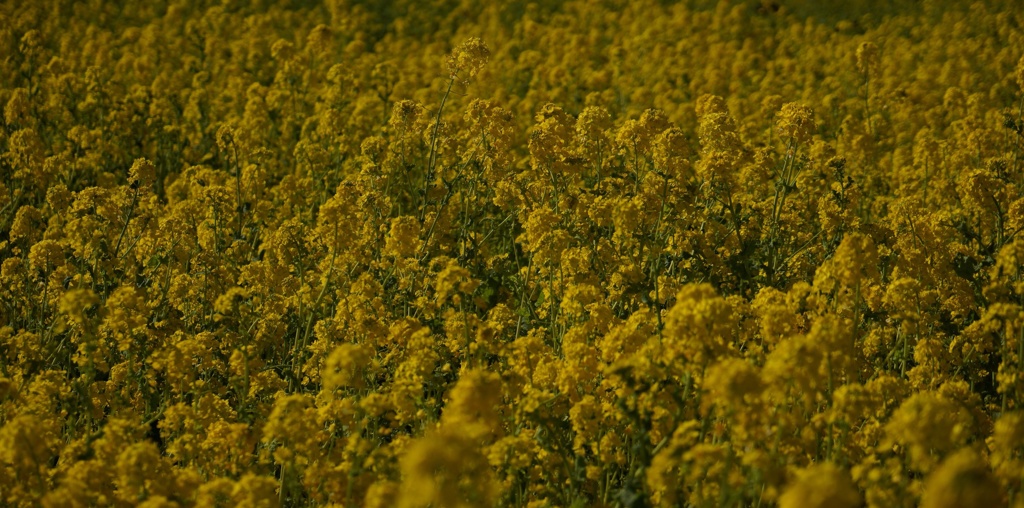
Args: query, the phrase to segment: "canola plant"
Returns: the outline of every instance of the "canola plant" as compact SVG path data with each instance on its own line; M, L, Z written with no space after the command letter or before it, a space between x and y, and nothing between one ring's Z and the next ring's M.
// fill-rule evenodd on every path
M1024 507L1024 10L1013 0L876 2L585 0L560 1L158 0L153 2L42 0L0 3L0 505L24 507L127 506L610 507Z

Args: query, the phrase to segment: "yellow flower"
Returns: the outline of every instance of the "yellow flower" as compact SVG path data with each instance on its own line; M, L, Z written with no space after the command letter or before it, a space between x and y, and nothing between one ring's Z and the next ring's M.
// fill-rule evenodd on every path
M38 238L41 228L43 220L40 210L32 206L26 205L19 208L10 227L9 234L10 240L15 241L21 239L29 239Z
M134 188L148 188L155 182L156 176L156 170L154 165L148 159L140 158L135 160L129 171L129 176L128 180L130 185Z
M455 508L485 506L492 506L496 503L497 487L493 475L485 457L470 439L460 434L456 428L445 432L431 432L411 443L401 460L402 484L397 506L404 508L439 506Z
M497 437L504 433L501 423L502 379L497 373L478 369L470 369L462 372L458 380L448 395L441 420L442 424L452 431L456 431L469 439L477 439Z
M920 506L924 508L956 508L1000 506L1005 502L999 486L982 457L973 449L965 448L949 456L926 479Z
M252 473L248 473L243 475L233 487L231 501L236 506L247 506L255 508L271 508L279 506L279 499L277 493L278 483L274 477L260 476Z
M143 441L129 446L119 454L115 466L117 473L115 481L118 497L127 502L137 501L151 495L160 495L167 496L174 493L174 486L172 482L168 481L172 475L171 466L161 454L155 443L148 441Z
M64 264L65 260L65 253L62 245L56 241L46 239L35 244L30 248L29 255L29 265L35 269L44 272L48 272Z
M879 49L874 43L867 41L861 43L856 50L856 62L859 72L864 75L869 75L874 73L877 69L879 57Z
M385 241L384 254L398 258L404 258L411 257L419 251L423 243L420 237L421 226L419 222L415 217L409 216L402 216L392 220L389 234Z
M315 54L319 56L327 56L333 39L333 34L330 28L323 24L319 24L311 30L306 40L307 46Z
M388 124L403 132L416 130L421 119L423 118L425 110L422 105L408 99L404 99L396 102L393 108L391 117Z
M476 289L480 285L480 281L473 278L468 270L460 266L453 260L449 260L445 267L440 271L436 277L435 287L436 297L439 306L447 303L450 299L453 304L457 306L461 304L463 296L471 296Z
M721 405L730 410L738 410L744 408L748 397L757 397L764 387L757 368L748 361L737 358L726 358L708 367L704 377L703 385L709 393L708 403L713 402Z
M480 38L475 37L467 40L455 48L449 56L446 63L446 68L451 78L466 81L476 75L488 61L490 56L490 51Z
M788 103L783 105L776 118L779 132L784 139L797 143L803 143L809 140L816 129L813 112L811 109L804 105L796 103Z
M57 435L53 420L30 414L23 414L14 417L4 423L0 430L0 464L5 464L29 474L42 474L48 467L48 463L57 448Z
M848 473L831 463L819 463L797 471L794 480L789 483L783 491L779 499L779 508L851 508L861 505L861 496L854 487Z
M71 321L79 326L84 326L87 321L93 316L88 315L95 310L95 306L100 302L98 297L91 289L73 289L64 293L60 301L60 311L68 317Z
M730 301L718 295L710 284L688 284L681 289L676 296L676 303L664 315L667 361L683 359L698 365L705 365L728 353L735 346L734 339L736 328L735 309Z
M690 177L692 170L688 159L689 151L687 138L681 129L675 127L664 130L655 140L653 150L653 160L657 168L673 178L684 181Z
M991 464L994 470L1003 482L1015 482L1024 475L1024 460L1020 452L1024 444L1024 414L1018 412L1004 413L995 423L992 435L988 440Z
M388 481L379 481L370 486L367 490L363 505L367 508L390 508L396 506L399 486L396 482Z
M885 445L897 444L905 448L910 460L909 464L912 469L923 472L931 471L943 455L961 447L973 433L974 428L973 419L967 411L957 403L932 392L919 392L906 399L892 415L885 427L886 438Z
M8 126L25 125L30 118L30 103L27 89L22 87L13 90L4 109L4 118Z
M1023 55L1019 61L1018 61L1016 69L1016 74L1015 76L1017 85L1020 89L1022 94L1024 94L1024 57Z
M321 429L318 424L312 398L301 394L288 395L280 392L269 413L266 424L263 429L263 442L273 446L272 453L275 462L285 467L304 466L317 458Z
M357 344L341 344L326 359L321 376L324 390L330 392L338 388L352 387L358 389L364 388L366 384L363 373L372 359L371 352L367 347Z

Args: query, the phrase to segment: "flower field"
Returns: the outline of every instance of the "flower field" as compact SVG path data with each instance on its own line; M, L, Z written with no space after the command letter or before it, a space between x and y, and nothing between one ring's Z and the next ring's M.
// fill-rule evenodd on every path
M14 507L171 506L564 507L1024 507L1024 11L1017 2L705 0L433 1L292 0L38 1L0 2L0 504Z

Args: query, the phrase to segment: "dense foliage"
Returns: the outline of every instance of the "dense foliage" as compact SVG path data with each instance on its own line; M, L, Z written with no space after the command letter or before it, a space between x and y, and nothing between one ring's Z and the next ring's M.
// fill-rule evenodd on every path
M1024 96L1024 15L1015 2L846 2L819 12L813 2L607 0L558 2L211 0L132 2L50 0L0 3L0 504L15 506L682 506L885 507L1024 506Z

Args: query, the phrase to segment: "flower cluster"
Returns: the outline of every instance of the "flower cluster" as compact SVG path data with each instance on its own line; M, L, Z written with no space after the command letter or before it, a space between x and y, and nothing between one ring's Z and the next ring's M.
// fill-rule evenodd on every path
M421 2L178 0L122 3L39 1L0 4L0 388L0 506L435 506L695 506L1024 506L1024 36L1017 2L854 1L820 7L814 2L595 1Z

